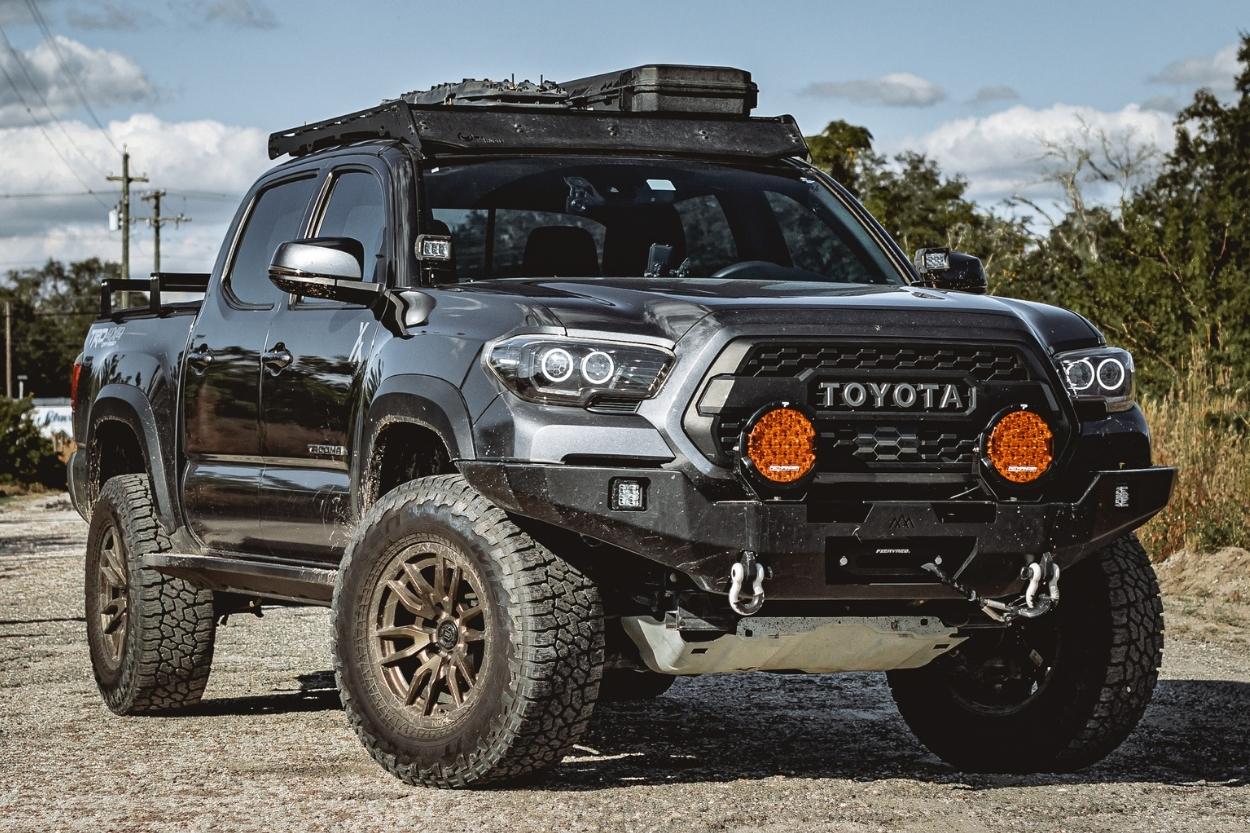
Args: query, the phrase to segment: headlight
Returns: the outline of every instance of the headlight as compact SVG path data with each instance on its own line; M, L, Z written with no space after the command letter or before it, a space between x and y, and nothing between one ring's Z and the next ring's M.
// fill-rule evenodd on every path
M1131 354L1121 349L1108 347L1069 352L1057 355L1057 363L1066 386L1074 400L1102 400L1110 411L1125 410L1132 406L1134 399L1134 366Z
M554 404L587 405L600 398L639 400L650 398L659 390L673 357L667 350L649 346L538 335L527 335L506 339L490 346L486 358L487 365L502 382L521 397L530 401Z

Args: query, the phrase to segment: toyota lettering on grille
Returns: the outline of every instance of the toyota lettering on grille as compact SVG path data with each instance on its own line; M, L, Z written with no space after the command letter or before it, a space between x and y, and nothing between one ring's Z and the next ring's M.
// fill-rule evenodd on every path
M817 385L817 407L824 409L927 411L961 412L975 410L977 388L953 383L857 382L822 382Z

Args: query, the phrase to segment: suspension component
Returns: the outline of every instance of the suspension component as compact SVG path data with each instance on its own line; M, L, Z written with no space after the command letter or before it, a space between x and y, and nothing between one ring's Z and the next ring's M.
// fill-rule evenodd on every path
M975 590L965 587L948 575L935 563L927 563L921 567L936 577L943 583L958 591L994 620L1007 624L1018 618L1037 618L1054 609L1058 605L1060 568L1050 553L1044 553L1040 559L1025 566L1021 571L1020 578L1027 581L1025 593L1014 601L1007 602L979 597Z

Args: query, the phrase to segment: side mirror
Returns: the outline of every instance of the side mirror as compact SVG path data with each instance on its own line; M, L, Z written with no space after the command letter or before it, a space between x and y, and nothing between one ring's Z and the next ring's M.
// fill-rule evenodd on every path
M297 240L281 244L275 252L269 268L269 279L282 291L301 296L331 299L344 302L370 305L386 291L381 284L362 281L363 245L355 239L326 237Z
M979 258L968 254L952 251L946 248L921 248L916 251L914 261L915 266L925 284L935 289L966 292L976 294L986 294L988 285L986 274Z

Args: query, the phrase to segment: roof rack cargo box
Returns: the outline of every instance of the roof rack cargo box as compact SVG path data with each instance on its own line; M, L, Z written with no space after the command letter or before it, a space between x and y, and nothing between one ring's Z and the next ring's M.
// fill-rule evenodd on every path
M758 88L748 71L727 67L678 65L672 64L648 64L629 69L563 82L560 86L568 93L570 106L599 110L617 110L625 112L665 113L670 112L748 116L757 105Z

